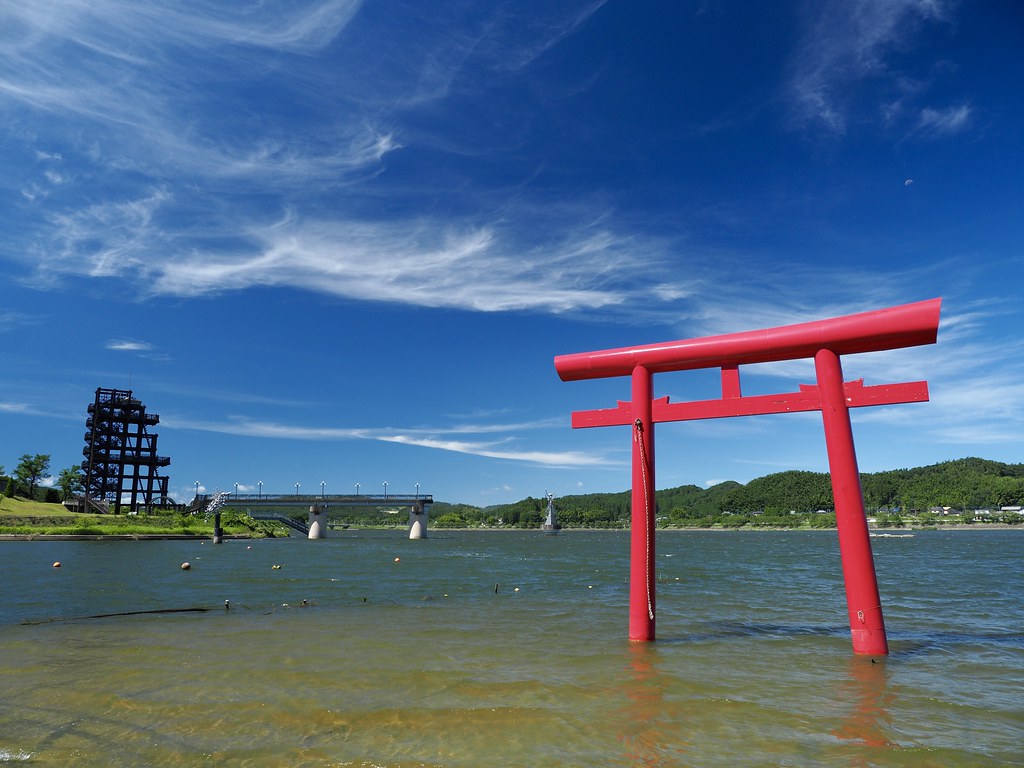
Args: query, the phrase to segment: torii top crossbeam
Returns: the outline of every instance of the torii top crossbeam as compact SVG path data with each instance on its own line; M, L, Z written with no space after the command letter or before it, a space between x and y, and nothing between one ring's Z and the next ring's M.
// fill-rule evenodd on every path
M631 375L636 366L643 366L652 373L743 365L814 357L819 350L827 348L838 355L887 350L934 343L936 341L941 299L926 301L830 319L746 332L560 356L555 358L555 368L562 381L570 381Z
M888 653L848 411L851 407L927 401L927 383L922 381L864 387L861 380L843 383L840 355L889 350L936 342L941 299L931 300L830 319L747 332L558 356L554 359L556 371L563 381L628 376L632 377L632 400L614 408L574 412L573 427L633 425L633 470L630 609L630 640L654 640L654 424L660 422L817 410L822 411L833 491L851 630L855 653L880 654ZM818 385L800 387L800 392L743 397L740 386L739 365L814 358ZM668 398L653 399L653 373L721 367L722 393L721 399L668 404Z

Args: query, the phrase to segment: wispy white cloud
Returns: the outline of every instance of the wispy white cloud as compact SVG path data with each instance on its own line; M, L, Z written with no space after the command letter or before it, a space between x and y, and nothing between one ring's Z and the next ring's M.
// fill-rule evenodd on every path
M550 427L551 420L516 424L456 425L439 428L418 427L409 429L328 427L312 427L282 424L239 417L222 421L203 421L172 417L164 417L162 422L167 427L269 439L331 441L370 440L528 463L537 465L557 467L586 467L617 466L622 462L599 455L575 451L551 451L521 450L515 447L515 437L507 436L500 440L476 441L451 439L445 436L456 434L491 434Z
M462 96L493 88L496 82L519 74L586 25L588 21L608 0L591 0L580 3L524 5L520 3L496 0L477 7L465 3L419 6L405 14L394 14L387 38L377 46L387 51L401 51L401 55L390 55L374 60L372 67L360 66L357 76L344 80L348 96L364 107L405 110L428 107L454 95ZM358 18L353 26L354 35L361 30ZM373 6L367 6L365 16L373 17Z
M45 177L52 185L59 185L64 183L68 180L55 170L47 170L43 172Z
M51 282L63 274L84 274L94 277L143 277L147 290L156 295L201 296L262 286L286 286L362 300L489 311L525 310L555 313L630 305L639 294L670 303L692 292L692 288L663 274L667 244L646 237L618 235L604 226L587 222L555 232L555 224L537 218L537 229L552 228L545 240L534 236L528 244L504 221L459 227L452 222L418 218L412 221L306 220L294 213L267 224L253 223L241 229L239 237L218 253L203 249L185 233L169 233L159 225L175 202L168 192L158 188L136 199L114 204L97 204L75 213L56 215L61 247L36 251L38 280Z
M303 399L272 396L267 394L235 389L222 389L208 385L194 386L183 385L176 379L161 378L146 384L147 390L181 396L190 401L201 402L209 401L218 402L229 402L235 404L253 404L263 406L272 406L276 408L322 408L324 403Z
M893 87L902 92L907 79L903 73L890 71L888 62L892 53L908 45L921 22L942 20L947 17L949 3L938 0L852 0L848 2L832 0L807 6L810 13L805 19L801 36L791 64L792 74L789 83L789 94L795 115L800 123L815 123L837 133L845 133L855 101L853 96L867 83L874 83L880 78L893 81ZM889 103L882 109L892 118L898 101Z
M34 409L29 404L14 402L0 402L0 411L10 413L35 413Z
M971 113L971 107L967 104L940 110L926 108L921 111L918 128L925 132L938 135L946 135L958 133L966 129L970 123Z
M304 53L318 50L330 42L351 21L362 5L362 0L321 0L308 3L198 6L134 3L128 5L112 0L52 0L46 3L31 3L6 6L1 17L8 34L0 38L3 48L10 52L36 45L40 38L53 38L67 41L97 54L135 61L144 59L147 51L133 52L124 41L148 39L183 48L201 48L214 44L241 44Z
M19 312L7 311L0 311L0 333L8 332L37 322L40 319Z
M387 215L376 217L368 182L385 170L385 159L402 148L410 95L420 88L408 74L446 85L461 77L462 90L482 87L472 60L494 72L520 69L573 34L602 6L603 0L525 18L511 5L495 7L449 30L441 19L426 19L434 34L424 36L414 24L391 24L410 72L394 73L389 60L374 59L359 78L347 64L361 49L341 33L360 22L359 1L203 9L140 3L127 8L109 1L59 0L45 11L23 7L6 10L9 34L0 33L0 100L56 116L49 124L67 126L67 135L31 149L35 162L54 163L74 152L78 179L49 166L20 188L23 199L38 205L58 187L64 199L39 218L25 248L11 248L11 257L24 260L36 288L55 286L66 276L130 280L155 295L204 296L256 287L286 286L362 300L485 311L566 312L627 306L642 290L666 302L687 295L689 287L660 273L666 246L601 221L586 204L544 211L511 211L514 187L483 202L468 190L465 212L429 213L418 181L386 199ZM249 116L240 105L217 102L220 82L246 82L273 93L282 106ZM339 56L326 82L322 60L312 78L303 61L288 60L287 75L266 57L251 59L239 46ZM298 136L288 110L300 111L306 129ZM375 83L374 98L366 98L361 80ZM323 194L332 194L331 210L324 212Z
M606 4L608 0L593 0L578 9L574 9L562 16L554 16L550 18L533 18L533 27L526 36L525 43L521 36L513 46L499 46L493 53L500 68L517 71L531 64L581 27L592 16Z
M773 259L773 269L752 271L743 266L750 253L737 258L726 254L717 254L714 267L701 274L714 290L696 290L689 296L678 323L679 329L694 337L769 328L858 313L935 297L920 294L920 286L938 282L933 278L955 266L946 261L900 269L887 265L881 280L877 270L849 265L833 265L795 262ZM721 276L743 272L744 280L728 280ZM960 267L965 283L971 277Z
M500 448L500 444L413 437L409 435L378 436L378 439L383 441L485 457L526 462L539 465L558 467L584 467L607 466L618 463L602 457L575 451L565 451L561 452L506 449Z
M147 351L154 348L150 343L130 340L117 339L109 340L105 345L107 349L117 351Z
M869 385L925 380L929 385L929 403L856 409L853 416L858 424L880 424L912 430L921 440L936 444L1008 444L1018 442L1024 429L1024 341L1012 334L993 334L993 329L1015 322L1014 302L987 297L979 301L972 288L972 269L964 259L954 263L940 262L905 270L888 269L882 281L873 271L788 265L747 281L720 283L712 298L699 292L686 303L686 314L680 323L681 338L729 333L837 317L933 297L919 295L919 285L947 285L936 345L844 356L842 366L846 380L861 378ZM744 394L795 391L796 385L815 383L813 363L805 359L777 363L743 366L740 370ZM937 276L955 271L958 279L955 289ZM682 375L672 385L686 390ZM686 399L673 393L673 400Z
M505 433L540 429L564 425L564 418L555 418L523 422L457 423L443 427L429 426L410 427L398 429L374 428L307 427L299 425L287 425L242 417L233 417L225 421L213 422L199 421L171 416L164 418L164 423L180 428L270 438L327 440L340 439L380 439L398 434L409 435L434 435Z
M162 423L167 427L249 437L298 440L341 440L366 439L372 435L368 430L359 428L315 427L282 424L255 420L239 417L221 421L194 420L171 415L162 417Z
M262 230L256 234L258 252L248 258L219 258L208 256L162 265L153 283L155 291L177 295L194 295L261 285L289 285L340 296L435 307L456 307L487 311L534 309L554 312L615 305L623 301L619 292L603 284L604 259L623 247L599 234L586 243L560 243L561 249L540 253L514 252L497 231L487 227L459 231L418 221L415 226L334 221ZM577 278L568 281L563 271L572 269Z
M106 342L105 348L112 351L133 353L145 359L165 362L170 360L170 356L160 350L154 345L148 342L130 339L111 339Z
M905 350L899 365L894 357L889 360L892 375L902 371L902 379L917 378L928 380L930 398L925 413L917 413L918 407L867 409L858 412L858 421L913 427L922 440L944 444L1017 444L1024 429L1024 365L1019 362L1024 354L1024 342L1000 346L978 342L974 337L950 338L925 361L917 360L913 350ZM891 376L878 382L900 380Z
M63 414L56 414L52 410L48 410L42 406L30 403L10 401L0 401L0 413L5 413L15 415L38 417L55 418L67 420L67 415Z
M38 282L45 284L59 279L62 274L83 274L93 277L114 277L128 274L144 267L145 254L166 237L154 223L155 213L172 197L165 189L152 189L145 196L120 202L94 204L77 211L54 213L51 219L55 227L55 248L45 247L35 253L39 261L35 274Z
M325 0L303 4L193 7L140 2L129 5L108 1L55 0L51 3L4 6L0 14L0 106L7 101L24 111L47 113L55 132L48 139L64 148L58 151L49 146L32 149L37 162L54 162L66 156L93 161L85 174L91 188L103 183L108 175L127 173L154 186L177 191L179 183L191 194L219 185L238 193L242 184L282 190L312 183L339 184L373 166L399 146L391 131L376 124L373 115L359 110L338 121L332 112L312 109L307 102L324 100L323 91L301 92L302 66L295 63L288 71L296 77L285 87L281 70L246 52L253 47L300 54L319 52L344 30L362 5L358 0ZM301 111L313 122L310 132L297 136L286 119L262 111L255 131L251 106L217 101L224 84L255 80L289 104L281 109ZM67 186L72 179L50 167L42 173L51 185ZM23 185L22 196L32 201L47 193L39 185Z

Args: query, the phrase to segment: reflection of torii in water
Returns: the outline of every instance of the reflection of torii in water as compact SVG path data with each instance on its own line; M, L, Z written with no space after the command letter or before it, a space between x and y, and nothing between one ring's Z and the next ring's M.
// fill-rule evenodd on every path
M545 491L548 501L546 511L546 517L544 522L541 527L542 531L549 533L557 533L561 526L559 525L553 504L554 494Z

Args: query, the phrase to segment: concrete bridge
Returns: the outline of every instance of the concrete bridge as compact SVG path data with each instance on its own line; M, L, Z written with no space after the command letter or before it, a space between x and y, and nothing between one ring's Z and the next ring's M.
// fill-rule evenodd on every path
M409 539L426 538L429 509L433 502L431 494L342 494L338 495L314 494L258 494L229 494L222 506L232 508L244 508L255 519L278 519L270 513L262 514L257 510L270 508L295 507L308 509L309 519L307 530L309 539L326 537L328 512L333 507L393 507L409 509ZM204 510L213 498L211 494L198 494L190 504L188 508L197 512Z

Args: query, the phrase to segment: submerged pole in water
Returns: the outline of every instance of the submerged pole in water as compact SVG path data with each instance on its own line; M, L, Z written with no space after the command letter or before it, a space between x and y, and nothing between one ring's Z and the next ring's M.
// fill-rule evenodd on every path
M822 349L814 357L834 499L837 528L854 654L887 655L888 649L883 617L865 512L850 418L843 383L843 376L839 356L830 350Z

